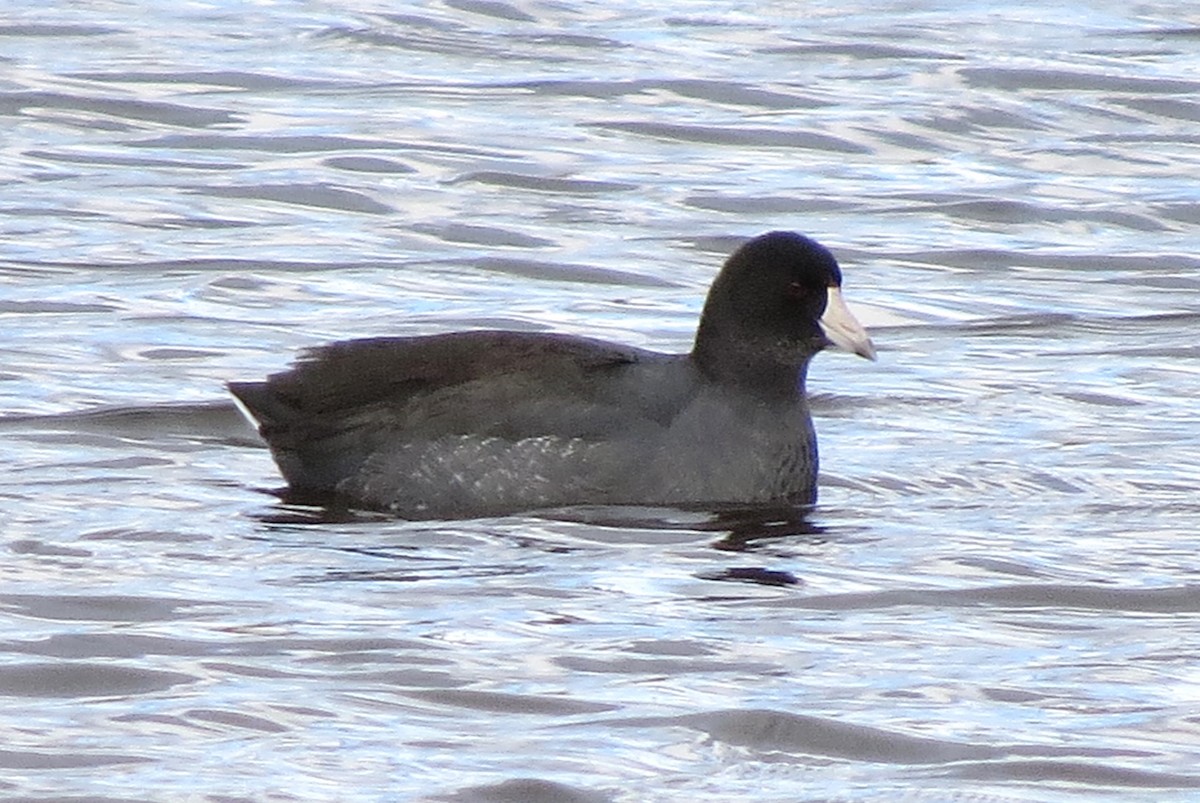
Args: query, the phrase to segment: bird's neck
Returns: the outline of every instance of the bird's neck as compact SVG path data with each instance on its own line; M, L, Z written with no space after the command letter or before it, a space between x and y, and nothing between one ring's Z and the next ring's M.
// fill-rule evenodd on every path
M797 361L794 345L779 343L761 343L744 341L734 338L718 338L702 327L698 333L691 355L692 360L698 369L711 380L720 384L752 391L760 397L787 400L804 399L807 368L810 356L804 355Z

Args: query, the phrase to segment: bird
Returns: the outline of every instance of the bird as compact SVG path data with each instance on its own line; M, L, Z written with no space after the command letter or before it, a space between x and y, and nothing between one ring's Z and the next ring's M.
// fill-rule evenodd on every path
M730 506L811 507L817 499L818 449L805 389L809 361L830 345L874 361L874 343L843 301L841 271L833 254L816 240L795 232L773 231L745 241L726 260L709 288L690 353L668 354L571 334L489 330L346 340L305 350L291 368L260 381L229 382L228 389L266 442L287 486L288 499L316 500L413 519L469 519L575 506L614 505L695 508Z

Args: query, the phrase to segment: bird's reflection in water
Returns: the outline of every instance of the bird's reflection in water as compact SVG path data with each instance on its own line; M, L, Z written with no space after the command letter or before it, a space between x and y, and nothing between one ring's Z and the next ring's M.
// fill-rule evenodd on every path
M687 542L689 534L715 534L708 546L720 552L759 556L766 561L787 557L788 551L779 547L799 541L809 546L827 541L828 529L813 520L811 506L733 506L682 508L595 505L558 508L531 512L523 516L529 520L585 526L589 542L616 544L624 541L676 543ZM389 513L358 509L335 497L299 496L285 489L268 492L280 499L276 505L255 516L266 525L288 527L403 522ZM775 586L798 586L803 582L789 570L763 565L732 565L698 572L696 577L707 580ZM413 522L425 529L459 522ZM488 520L478 519L461 522L466 526ZM502 517L509 523L520 517ZM537 540L544 541L546 534L543 530Z

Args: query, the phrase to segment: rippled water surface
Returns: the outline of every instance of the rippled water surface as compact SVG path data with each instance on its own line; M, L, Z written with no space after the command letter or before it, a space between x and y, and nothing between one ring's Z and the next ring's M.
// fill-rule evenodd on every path
M0 501L5 571L0 593L0 796L29 799L578 801L1195 799L1200 787L1200 444L1195 410L1200 391L1200 15L1190 3L937 3L531 2L16 3L0 12ZM300 348L339 338L491 327L585 333L664 350L686 350L708 281L739 239L780 227L813 234L840 256L849 300L876 337L879 363L822 354L809 374L824 464L820 503L810 517L620 509L441 523L330 515L279 503L270 455L229 403L222 383L280 370Z

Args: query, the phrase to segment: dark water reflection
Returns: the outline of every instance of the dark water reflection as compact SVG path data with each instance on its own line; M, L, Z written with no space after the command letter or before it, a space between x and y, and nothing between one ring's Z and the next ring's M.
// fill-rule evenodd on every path
M0 592L0 792L15 799L599 800L1194 799L1200 615L1197 303L1197 27L1180 4L1021 5L737 7L712 1L655 11L632 5L451 2L411 6L147 6L134 16L102 3L12 4L2 25L0 201L0 489L6 581ZM576 509L461 522L414 522L281 500L269 455L223 393L223 382L278 371L300 348L345 337L496 327L581 333L674 352L687 348L711 273L739 238L775 228L801 229L830 244L844 265L848 296L881 348L876 366L822 354L809 377L822 451L821 501L812 511Z

